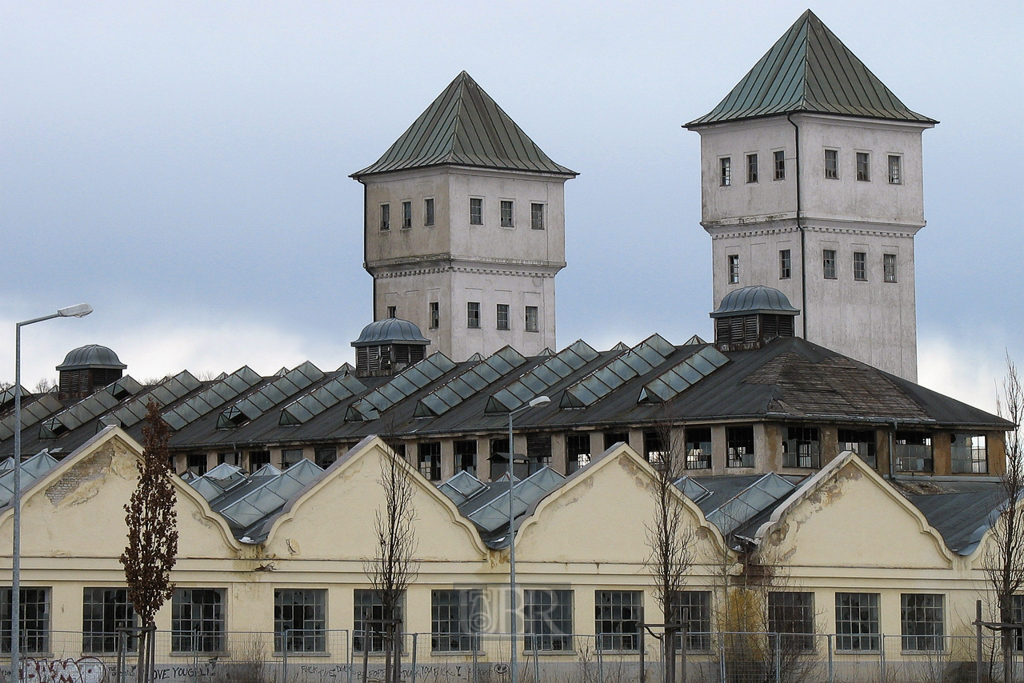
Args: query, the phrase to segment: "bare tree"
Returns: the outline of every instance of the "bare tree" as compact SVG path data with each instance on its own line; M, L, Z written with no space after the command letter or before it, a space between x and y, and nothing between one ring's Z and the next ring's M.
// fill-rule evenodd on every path
M34 389L34 393L41 394L50 392L57 388L57 383L56 379L43 377L37 383Z
M376 512L374 528L377 540L377 554L373 559L365 561L365 569L377 598L381 605L381 619L384 628L385 670L385 683L399 683L401 672L401 607L406 588L418 577L418 563L413 559L417 546L414 525L416 514L414 503L415 488L407 465L402 458L388 448L382 461L380 482L384 493L384 501ZM367 633L363 633L363 646L368 649L373 638Z
M156 613L173 592L173 585L170 581L170 572L176 561L178 538L174 488L172 482L168 447L169 429L161 417L159 405L152 398L147 405L146 423L143 427L143 450L139 483L125 508L128 531L128 545L119 559L124 568L129 597L142 626L139 648L139 681L151 681L153 646L150 640L154 632Z
M685 472L685 459L684 436L680 429L675 435L668 424L655 431L660 442L656 457L652 457L652 464L657 474L652 486L655 508L654 518L646 525L647 544L651 552L646 563L654 578L654 596L667 624L676 622L688 571L693 563L692 545L694 540L689 516L676 482ZM665 683L675 681L675 634L679 631L666 626L663 648Z
M1024 494L1024 481L1021 422L1024 417L1024 394L1015 364L1007 355L1007 373L1003 383L1003 393L1000 398L998 413L1015 425L1005 433L1005 471L1000 480L1003 498L998 518L993 525L993 537L986 556L986 573L995 596L999 620L1003 625L1014 622L1014 597L1024 586L1024 514L1020 508ZM1001 632L1001 643L1004 681L1009 682L1012 674L1012 660L1015 630L1003 628Z

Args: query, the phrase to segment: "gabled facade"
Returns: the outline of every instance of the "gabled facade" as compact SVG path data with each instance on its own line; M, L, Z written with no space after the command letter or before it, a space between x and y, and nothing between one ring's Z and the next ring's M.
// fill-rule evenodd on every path
M751 285L766 285L783 291L800 313L795 322L799 336L915 382L917 368L914 236L925 225L921 133L938 122L908 109L809 9L711 112L685 125L701 134L702 225L712 238L713 301L716 307L729 292Z
M365 267L373 278L373 320L396 317L414 322L430 340L433 348L459 362L477 353L488 355L509 344L530 355L555 347L555 276L565 265L564 182L577 174L551 160L480 87L466 72L462 72L376 163L351 175L364 185Z

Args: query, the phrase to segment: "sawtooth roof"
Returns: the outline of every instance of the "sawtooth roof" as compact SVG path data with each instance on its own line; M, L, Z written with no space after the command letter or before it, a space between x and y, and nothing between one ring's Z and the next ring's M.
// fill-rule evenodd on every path
M463 166L553 174L574 177L577 173L552 161L466 72L462 71L377 162L351 175L359 181L365 176L396 171L445 165Z
M721 102L709 113L686 124L688 128L709 124L801 112L851 116L913 122L934 125L937 121L909 109L873 74L811 10L807 10L755 65Z

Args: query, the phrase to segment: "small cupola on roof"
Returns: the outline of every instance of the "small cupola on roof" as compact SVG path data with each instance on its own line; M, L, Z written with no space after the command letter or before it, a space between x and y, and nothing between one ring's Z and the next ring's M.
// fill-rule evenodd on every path
M800 311L792 306L785 294L776 289L760 285L741 288L728 293L722 300L718 309L709 315L715 320L715 342L720 350L740 350L755 349L776 337L794 337L794 318Z
M64 398L83 398L92 394L111 383L121 378L127 366L120 361L116 353L108 347L91 344L74 349L67 354L62 364L56 367L59 373L59 397Z
M364 327L358 339L351 344L356 350L356 375L360 377L393 375L418 362L425 357L425 349L430 342L415 324L406 320L395 318L388 318L374 322Z

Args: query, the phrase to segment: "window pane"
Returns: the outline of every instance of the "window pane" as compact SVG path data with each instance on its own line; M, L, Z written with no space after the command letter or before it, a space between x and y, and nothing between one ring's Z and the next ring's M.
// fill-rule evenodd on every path
M856 154L857 172L857 181L870 181L870 157L869 153L859 152Z
M514 227L514 206L512 201L507 200L503 200L500 202L501 222L501 227Z
M50 619L50 588L19 588L20 613L19 626L19 651L24 654L47 653L50 649ZM12 645L12 605L13 591L11 587L0 588L0 652L10 653Z
M572 590L553 590L524 590L524 616L525 650L552 651L572 651L573 613Z
M431 598L431 649L436 652L476 651L480 649L479 642L480 627L483 619L483 592L472 588L471 590L433 590Z
M274 604L275 652L284 652L286 647L288 652L326 652L326 589L276 589L274 595Z
M225 624L224 601L224 591L220 589L183 589L179 588L174 591L172 598L172 652L222 652L226 650L224 639Z
M838 150L825 150L825 178L830 179L838 179Z
M720 159L720 186L731 186L731 157L725 157Z
M379 227L381 231L386 231L390 229L390 204L382 204L380 207L380 223Z
M642 607L642 591L595 591L595 628L601 650L633 651L639 648L639 625Z
M785 160L785 151L774 151L774 180L784 180L786 175Z
M116 653L118 649L118 629L133 627L137 625L133 606L128 599L126 588L85 588L83 600L83 653ZM135 638L129 641L129 649L135 649Z
M540 203L531 203L531 228L535 230L541 230L545 229L544 211L545 205Z
M758 154L748 154L746 158L747 160L747 183L758 183Z
M814 650L814 621L813 592L773 592L768 594L769 631L782 634L781 647L786 652Z
M853 651L879 651L879 623L878 619L879 603L879 594L863 593L835 593L836 609L836 631L837 637L836 646L838 650Z
M944 651L944 596L940 594L901 594L901 621L902 649L908 651Z

